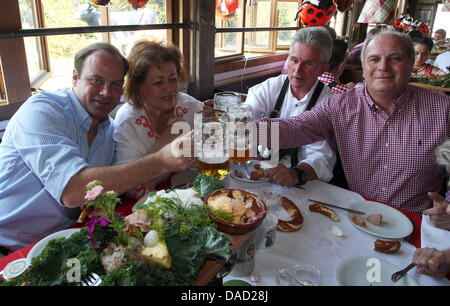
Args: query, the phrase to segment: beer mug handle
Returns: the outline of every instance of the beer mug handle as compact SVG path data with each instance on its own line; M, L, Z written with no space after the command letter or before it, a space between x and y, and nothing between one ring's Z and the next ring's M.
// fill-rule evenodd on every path
M286 269L279 269L277 273L277 282L279 286L285 286L289 285L292 277L290 271Z

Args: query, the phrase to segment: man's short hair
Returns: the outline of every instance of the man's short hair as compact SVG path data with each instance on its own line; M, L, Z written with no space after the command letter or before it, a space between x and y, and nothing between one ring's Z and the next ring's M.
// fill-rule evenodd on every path
M435 34L438 34L443 35L444 40L446 37L446 31L443 29L439 29L435 31Z
M365 53L367 45L373 40L377 37L381 35L390 35L398 37L402 41L404 46L405 46L407 53L407 55L411 63L414 63L415 57L415 52L413 44L411 40L408 35L398 31L390 29L384 29L382 30L371 37L366 38L366 39L362 48L361 53L361 62L364 62Z
M315 47L321 50L320 61L325 64L329 62L332 52L332 38L328 30L323 27L308 27L302 28L293 36L291 43L291 48L295 43L299 42L306 45L310 45Z
M124 71L124 77L127 72L129 67L127 59L123 56L117 48L112 45L108 43L102 42L98 42L89 45L82 49L76 52L74 59L74 67L76 70L78 75L81 75L85 59L91 54L97 51L104 51L120 59L123 65Z
M348 47L348 45L346 41L342 39L335 39L333 42L333 48L331 57L329 63L330 64L329 71L331 71L337 67L340 63L344 61Z

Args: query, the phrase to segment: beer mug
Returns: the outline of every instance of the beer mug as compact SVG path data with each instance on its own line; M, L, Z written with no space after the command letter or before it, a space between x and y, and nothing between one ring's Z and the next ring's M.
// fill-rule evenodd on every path
M227 108L228 128L228 140L230 151L230 161L239 164L247 161L252 157L256 157L256 153L252 151L253 147L252 145L254 136L256 132L256 127L253 123L253 118L252 114L253 110L252 106L247 104L240 104L236 105L231 105Z
M214 95L214 109L218 110L227 111L228 106L234 105L242 103L241 96L240 94L234 92L228 91L224 91L226 92L219 92Z
M217 178L221 180L227 176L230 170L229 167L229 158L226 143L226 123L221 117L217 117L215 110L205 110L195 114L194 123L194 148L200 173Z

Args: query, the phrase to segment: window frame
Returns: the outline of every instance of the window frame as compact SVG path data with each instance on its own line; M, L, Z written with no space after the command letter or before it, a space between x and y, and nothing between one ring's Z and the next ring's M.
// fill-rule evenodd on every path
M189 31L192 27L191 12L192 7L189 0L166 0L166 24L135 26L137 25L123 26L77 27L45 28L42 0L31 0L36 9L35 13L38 20L39 29L22 29L19 4L19 0L14 1L5 1L0 12L0 56L1 71L0 76L0 89L5 93L6 99L0 99L0 121L9 119L21 105L25 101L30 97L34 88L36 88L51 75L49 54L46 37L50 35L89 33L113 31L121 31L132 30L163 29L167 30L167 40L171 41L174 36L183 43L182 50L189 51L186 44L190 42ZM38 75L30 79L25 50L24 37L36 37L41 45L42 60L46 69L40 71ZM190 21L176 24L171 23L174 15ZM191 64L190 60L185 63L189 68ZM188 53L186 58L190 59L190 51ZM107 8L103 7L101 9L107 12Z

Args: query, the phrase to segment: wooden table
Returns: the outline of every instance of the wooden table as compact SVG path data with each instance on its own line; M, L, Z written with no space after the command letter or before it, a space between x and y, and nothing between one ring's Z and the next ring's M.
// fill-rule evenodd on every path
M216 275L219 273L226 263L225 261L217 262L213 260L207 260L204 265L200 271L197 279L194 283L198 286L215 285L222 285L221 279L216 279ZM227 234L232 244L232 254L236 253L241 246L247 239L249 235L231 235Z

